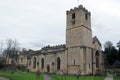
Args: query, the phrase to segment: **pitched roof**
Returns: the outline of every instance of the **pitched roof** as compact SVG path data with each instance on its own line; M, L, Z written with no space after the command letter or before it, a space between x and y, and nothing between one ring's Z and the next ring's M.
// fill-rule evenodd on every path
M101 47L101 44L97 37L95 37L97 36L93 37L93 42L94 44L96 40Z

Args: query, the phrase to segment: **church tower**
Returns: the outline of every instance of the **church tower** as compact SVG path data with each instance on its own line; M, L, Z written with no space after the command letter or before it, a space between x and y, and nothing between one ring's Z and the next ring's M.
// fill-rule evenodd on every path
M91 62L87 62L86 58L88 57L86 56L91 57L90 52L91 52L89 48L92 48L92 37L91 22L91 15L89 11L85 9L81 4L79 7L75 7L75 8L70 10L66 12L67 19L66 36L66 40L67 56L68 56L67 59L67 65L68 73L70 74L74 74L80 72L84 73L85 75L86 73L87 67L90 66L91 66ZM86 54L89 53L89 55ZM91 61L91 60L92 59L88 60ZM87 63L89 64L86 64Z
M88 13L88 9L87 11L81 4L78 8L74 7L76 8L72 9L71 10L66 12L67 16L67 22L66 37L66 45L67 47L71 47L83 45L91 47L92 39L91 24L91 16L89 11Z
M101 44L97 38L97 37L92 38L91 21L91 15L89 11L81 5L80 6L73 8L75 9L70 9L70 10L66 12L67 19L66 24L67 24L66 29L66 46L67 50L66 48L67 58L67 70L68 74L74 74L78 73L85 74L93 74L97 72L95 71L100 71L100 72L105 68L103 68L104 66L100 64L104 64L103 63L101 48Z

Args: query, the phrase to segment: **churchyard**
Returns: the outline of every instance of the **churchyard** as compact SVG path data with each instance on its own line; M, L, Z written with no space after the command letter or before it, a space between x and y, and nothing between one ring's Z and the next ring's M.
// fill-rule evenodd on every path
M65 76L61 75L54 75L56 74L52 75L54 74L50 75L51 78L52 76L52 80L104 80L105 78L105 76L82 76L68 75L63 75Z
M37 80L36 77L36 73L32 72L23 71L17 70L19 71L6 70L8 71L0 71L0 77L4 77L9 79L12 80ZM65 75L61 74L63 75L57 74L46 74L47 76L51 78L51 80L106 80L104 79L108 76L106 75L102 76L104 75L100 76L89 76L91 75L86 76L74 75L67 75L63 74ZM114 79L112 80L120 80L120 76L113 76ZM45 75L41 73L40 75L40 79L38 80L45 80L43 75Z
M0 71L0 77L4 77L9 79L12 80L36 80L36 73L29 72L15 71L16 72L12 71L8 70L10 71ZM40 80L44 80L42 75L40 75Z
M108 76L107 75L99 76L89 76L91 75L85 76L77 76L73 75L75 76L69 75L61 75L51 74L53 75L49 75L52 79L53 80L106 80L104 79ZM120 80L120 76L117 76L113 75L113 80Z

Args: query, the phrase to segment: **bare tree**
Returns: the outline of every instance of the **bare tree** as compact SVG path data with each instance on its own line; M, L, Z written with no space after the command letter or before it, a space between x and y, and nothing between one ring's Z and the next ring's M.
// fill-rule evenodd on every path
M10 49L19 50L19 43L16 39L12 40L14 39L7 39L6 42L6 50L12 50Z
M14 40L13 41L13 46L14 50L19 50L20 49L19 45L20 45L18 41L16 39Z
M3 52L3 41L1 41L0 44L0 54L4 53Z
M9 50L13 48L14 41L11 39L7 39L6 42L6 49Z
M7 59L11 56L9 55L16 54L17 56L17 52L19 49L19 44L17 40L16 39L12 40L14 39L8 39L7 38L6 42L5 46L6 44L6 49L4 51L5 56L7 61L5 62L9 62L9 59Z

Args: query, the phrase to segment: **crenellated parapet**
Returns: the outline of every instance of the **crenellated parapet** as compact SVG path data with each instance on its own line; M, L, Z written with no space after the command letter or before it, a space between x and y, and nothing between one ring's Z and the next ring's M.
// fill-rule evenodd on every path
M64 44L62 45L51 46L49 45L47 46L42 48L41 50L50 50L57 49L66 48L66 45Z
M73 13L79 10L83 10L84 11L90 15L92 14L84 7L82 6L84 5L79 5L78 7L74 7L74 9L67 10L66 13L67 15L71 13Z

